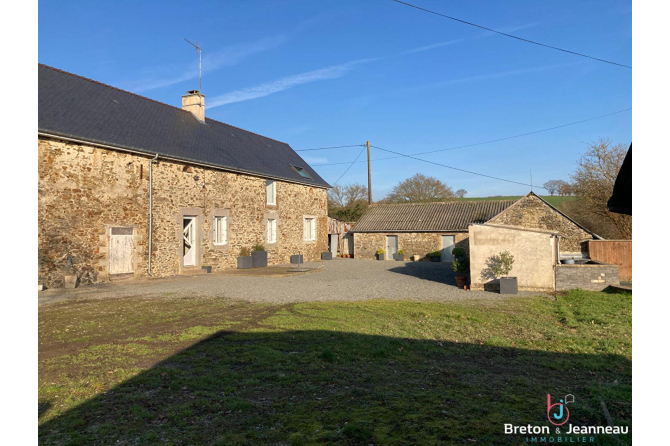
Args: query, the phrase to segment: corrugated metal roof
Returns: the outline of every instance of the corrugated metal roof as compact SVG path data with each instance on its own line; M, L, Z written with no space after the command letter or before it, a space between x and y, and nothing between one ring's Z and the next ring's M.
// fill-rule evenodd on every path
M433 203L390 204L379 204L370 206L360 220L353 228L353 232L459 232L468 230L468 225L472 223L484 223L513 204L515 200L496 200L492 201L460 201Z
M169 158L200 163L222 168L321 187L330 187L288 144L265 137L207 118L202 124L190 112L91 80L44 65L38 64L38 130L43 133L65 137L132 150L152 156L157 153ZM303 167L312 179L305 178L290 166Z

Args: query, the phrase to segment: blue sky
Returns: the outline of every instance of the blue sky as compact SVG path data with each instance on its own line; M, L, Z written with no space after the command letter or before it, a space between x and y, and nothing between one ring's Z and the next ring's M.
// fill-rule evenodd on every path
M196 53L183 39L199 41L203 47L203 88L209 117L289 143L295 150L365 143L408 154L470 144L540 130L632 107L632 70L531 45L425 13L388 0L364 1L248 1L242 2L39 2L39 62L87 77L180 107L182 94L198 86ZM526 38L632 66L631 2L607 1L571 2L503 1L444 2L432 0L411 0L416 5ZM419 156L443 164L528 184L531 168L535 185L551 179L568 179L589 142L602 138L628 144L632 139L631 110L569 127L496 143ZM485 178L406 158L379 160L393 155L372 149L373 199L380 199L398 182L418 172L440 178L455 190L465 188L470 196L527 194L529 187ZM358 154L359 147L299 153L329 182L334 182L349 166ZM358 162L339 182L367 183L366 163Z

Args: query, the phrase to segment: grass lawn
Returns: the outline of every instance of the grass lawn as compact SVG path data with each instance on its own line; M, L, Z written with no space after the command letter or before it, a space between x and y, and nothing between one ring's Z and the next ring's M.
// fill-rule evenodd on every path
M564 202L573 200L576 198L573 196L541 196L542 200L543 199L553 206L559 208ZM503 200L517 200L523 198L523 196L499 196L495 197L468 197L460 199L466 201L480 201Z
M571 423L579 425L608 425L600 404L604 400L615 425L631 425L632 295L574 291L556 297L515 297L502 301L470 301L446 304L388 301L306 303L272 306L213 299L163 297L54 303L39 308L39 436L41 444L254 444L360 444L364 445L483 444L527 444L524 435L504 435L503 423L547 425L546 398L575 394L575 402L569 405ZM595 435L595 444L631 444L631 433L618 436Z

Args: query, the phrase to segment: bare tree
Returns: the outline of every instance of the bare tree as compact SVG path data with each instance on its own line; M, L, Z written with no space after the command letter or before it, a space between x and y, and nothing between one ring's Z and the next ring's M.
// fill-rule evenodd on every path
M413 176L401 182L393 188L383 201L394 203L423 202L432 202L445 201L455 199L455 195L451 188L441 181L436 178L417 173Z
M464 198L467 193L468 192L464 189L460 189L455 192L456 197L460 198Z
M543 188L547 190L550 194L552 196L555 194L559 187L559 180L549 180L543 184Z
M573 194L573 185L567 182L562 180L558 180L558 184L557 191L558 195L565 196L569 196Z
M601 139L596 143L591 143L586 152L579 160L577 171L572 175L574 191L580 207L587 209L592 216L605 222L607 227L615 232L614 236L618 238L632 239L632 216L620 214L610 212L607 207L607 202L612 193L615 181L629 146L625 144L612 145L610 139Z
M357 221L368 206L367 199L367 187L361 184L350 184L346 185L336 185L327 192L329 216L346 221Z

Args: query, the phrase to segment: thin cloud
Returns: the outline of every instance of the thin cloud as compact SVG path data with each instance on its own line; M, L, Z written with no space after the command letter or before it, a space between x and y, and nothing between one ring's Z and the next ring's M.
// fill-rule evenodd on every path
M459 83L493 79L536 72L556 68L578 65L580 62L572 62L574 63L547 65L522 69L513 70L481 75L477 75L454 79L424 86L416 88L422 88L436 86L441 86Z
M402 51L393 55L358 60L290 76L262 84L233 91L210 99L206 108L209 109L228 104L260 98L301 85L318 81L339 78L345 75L361 64L433 50L455 44L469 39L458 39L439 42ZM519 26L506 28L507 32L537 26L536 22ZM484 38L495 33L483 33L476 38ZM499 73L482 77L498 77L503 74ZM466 80L462 79L449 82L460 82Z
M224 66L233 66L249 56L275 48L285 43L289 40L288 36L282 34L277 36L263 38L253 42L239 44L230 46L218 51L211 53L203 52L203 74L213 71ZM149 78L136 81L126 87L135 92L141 92L158 88L166 87L197 78L199 74L198 63L193 63L189 69L178 75L165 78Z
M377 59L362 59L293 75L282 78L278 80L234 91L212 98L206 106L209 109L224 105L263 97L292 88L296 86L323 80L335 79L343 76L353 69L357 65L367 63Z
M465 39L455 39L450 41L440 42L436 43L403 51L397 54L397 56L402 56L431 50L451 45L462 41Z
M329 162L328 158L324 157L306 156L302 156L303 160L307 163L311 165L316 164L327 163Z

